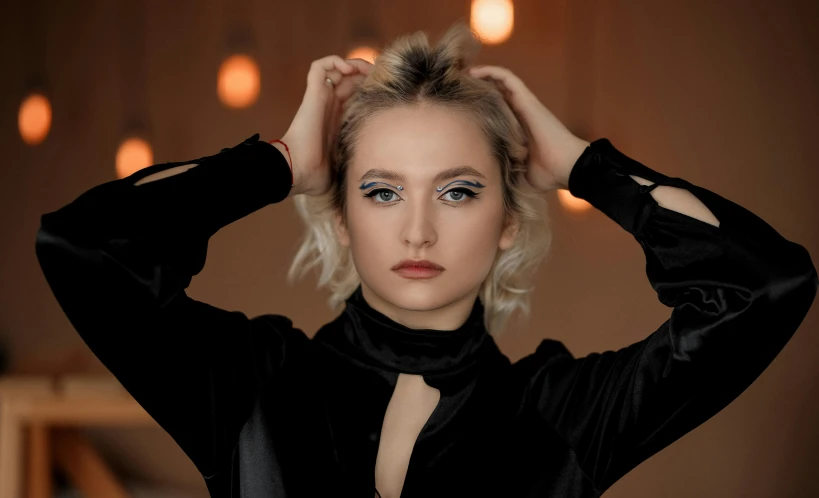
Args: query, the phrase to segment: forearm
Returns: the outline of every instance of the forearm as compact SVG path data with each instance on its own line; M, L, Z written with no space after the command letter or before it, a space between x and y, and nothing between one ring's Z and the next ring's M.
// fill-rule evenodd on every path
M651 191L650 193L660 206L686 215L696 219L710 224L719 227L719 221L707 207L695 196L687 190L675 187L660 185ZM653 182L634 175L628 175L641 185L652 185Z
M719 227L719 221L707 207L695 196L687 190L675 187L661 185L653 189L650 193L660 206L686 215L709 224ZM567 147L568 155L572 159L564 162L572 166L558 173L559 182L568 187L568 180L572 170L576 164L577 159L591 143L581 139L579 139ZM640 185L653 185L653 182L635 175L628 175Z

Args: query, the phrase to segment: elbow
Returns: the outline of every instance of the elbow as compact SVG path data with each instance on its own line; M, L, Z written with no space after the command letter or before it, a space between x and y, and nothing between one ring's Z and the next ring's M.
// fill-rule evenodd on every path
M787 258L788 264L783 271L778 272L770 278L766 287L766 296L773 301L779 301L785 299L795 299L806 302L809 307L814 299L819 287L819 278L815 267L807 250L801 245L795 244L797 249L796 253Z
M35 241L35 254L42 270L47 271L51 262L54 258L55 251L65 252L67 243L65 239L56 234L44 224L37 230Z
M815 267L811 266L809 269L786 279L781 279L774 282L769 286L768 294L771 299L781 300L786 299L791 300L796 312L801 314L801 318L804 318L815 299L819 285L819 279Z
M789 259L786 269L769 278L767 284L761 294L768 310L778 310L772 314L779 318L783 324L788 323L787 328L795 330L803 320L811 307L819 288L819 279L816 268L812 262L808 252L801 246L797 246L799 251Z
M48 283L56 293L59 287L64 285L66 280L71 279L68 275L77 273L81 267L87 272L90 267L87 263L98 258L96 252L68 239L61 234L56 232L44 224L37 230L35 242L35 255L42 272Z
M65 250L66 243L64 239L56 235L41 225L37 232L35 242L35 254L37 261L44 276L51 289L56 293L62 281L62 276L65 272L66 266L71 263L65 258L71 252Z
M54 235L41 225L36 234L35 243L35 255L42 271L46 272L48 267L50 248L55 246L57 243L56 238Z

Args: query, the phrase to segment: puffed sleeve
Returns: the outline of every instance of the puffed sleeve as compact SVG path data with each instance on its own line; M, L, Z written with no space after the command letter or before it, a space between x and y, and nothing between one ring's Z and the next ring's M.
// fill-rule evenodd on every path
M257 387L283 364L286 341L302 332L285 317L274 314L251 320L242 312L224 310L188 297L185 290L205 265L209 238L221 228L289 195L292 173L283 154L256 134L233 148L227 148L214 155L188 161L152 165L129 176L95 186L60 209L43 215L36 239L36 256L50 288L68 319L91 350L150 415L172 436L206 478L213 475L230 455L244 421L249 414ZM184 172L137 184L142 178L179 166L195 164Z
M667 177L624 155L605 138L592 142L579 157L569 177L569 191L575 196L586 200L633 235L645 253L647 276L661 303L673 308L669 318L645 339L620 349L575 358L557 341L545 339L535 352L516 363L528 381L528 401L573 449L582 468L601 492L642 462L721 411L757 379L790 340L810 308L819 285L816 270L805 247L787 240L752 212L708 190L678 178ZM682 188L694 194L719 220L718 227L659 205L649 192L661 184ZM655 185L641 186L628 175L643 177Z

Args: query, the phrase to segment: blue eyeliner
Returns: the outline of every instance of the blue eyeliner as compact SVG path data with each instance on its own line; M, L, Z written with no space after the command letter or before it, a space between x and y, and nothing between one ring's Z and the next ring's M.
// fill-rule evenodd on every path
M440 192L449 186L455 183L464 184L476 188L483 188L486 186L478 182L472 182L465 180L455 180L444 186L440 186L436 188L436 191ZM403 190L403 186L394 186L390 184L383 182L369 182L371 183L366 183L360 186L360 190L368 189L374 185L379 184L387 185L398 190Z
M403 190L403 186L394 186L390 184L383 182L371 182L368 184L363 184L360 188L361 190L370 188L372 186L379 183L385 185L395 188L398 190Z
M436 191L440 192L441 191L450 185L454 183L459 183L468 185L477 188L483 188L486 186L478 182L472 182L465 180L456 180L442 187L438 187L437 186Z

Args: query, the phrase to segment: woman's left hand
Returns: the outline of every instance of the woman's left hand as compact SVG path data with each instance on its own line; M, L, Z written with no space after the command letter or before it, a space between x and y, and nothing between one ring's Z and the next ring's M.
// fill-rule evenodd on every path
M495 66L474 66L468 70L471 76L493 82L502 94L527 134L528 152L526 179L537 191L542 192L560 188L567 189L569 175L575 163L589 143L572 134L537 98L516 75L506 68Z

